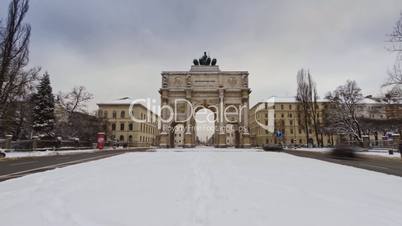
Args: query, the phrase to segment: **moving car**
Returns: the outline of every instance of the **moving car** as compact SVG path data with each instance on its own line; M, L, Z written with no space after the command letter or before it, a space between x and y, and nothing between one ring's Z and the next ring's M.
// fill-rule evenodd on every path
M263 146L263 150L266 151L274 151L278 152L283 151L283 146L280 144L267 144Z
M339 144L341 145L337 145L333 150L332 148L331 155L335 158L354 158L358 157L356 153L359 151L359 147L351 145L343 144Z

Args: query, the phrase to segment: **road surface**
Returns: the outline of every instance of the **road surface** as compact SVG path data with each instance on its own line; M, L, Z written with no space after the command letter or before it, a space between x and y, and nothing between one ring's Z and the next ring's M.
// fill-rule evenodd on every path
M335 158L327 153L317 152L300 151L290 150L286 150L285 152L296 156L316 159L334 163L350 166L388 174L402 177L402 159L398 158L388 158L377 156L361 156L358 158Z
M129 152L138 151L144 151L148 149L143 149L121 150L103 151L99 151L88 153L83 153L60 155L56 155L36 157L29 157L10 159L0 159L0 182L10 179L34 173L53 169L70 165L106 158L125 153Z

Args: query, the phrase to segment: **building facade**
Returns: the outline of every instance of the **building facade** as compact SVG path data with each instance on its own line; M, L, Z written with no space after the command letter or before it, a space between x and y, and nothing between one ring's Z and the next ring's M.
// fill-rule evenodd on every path
M158 128L159 116L151 111L141 104L134 104L132 108L132 114L137 120L133 120L129 114L130 104L132 103L133 99L126 97L114 101L103 103L98 103L99 110L97 114L99 118L104 119L107 123L107 127L106 136L108 141L113 141L135 147L145 147L158 145L158 138L159 130Z
M401 103L393 102L390 103L381 101L381 99L375 98L377 99L371 98L366 98L361 101L361 102L358 107L359 109L358 116L363 118L377 120L397 120L402 118L402 105Z
M313 128L308 128L309 140L307 140L306 131L304 127L301 123L301 105L294 97L284 98L273 97L266 102L262 102L257 104L250 109L250 137L253 145L258 146L262 146L266 144L282 144L288 146L305 146L310 143L315 145L318 144L317 137ZM390 120L402 120L402 104L391 104L382 102L368 98L364 98L357 106L358 111L356 114L361 121L362 132L363 138L367 146L376 146L385 144L390 142L387 134L399 134L397 125L390 126L385 123ZM318 139L322 141L323 146L333 146L340 142L345 142L345 139L352 143L351 137L346 137L341 134L334 134L325 129L325 123L326 111L330 106L329 102L321 99L318 103L318 120L319 128Z
M300 104L294 97L284 98L273 97L271 101L258 103L250 109L250 116L249 120L250 124L250 134L253 146L262 146L266 144L280 144L288 146L306 146L308 143L316 145L318 142L313 128L309 128L307 132L309 133L309 141L307 138L305 128L300 123L301 112ZM336 145L338 136L320 131L317 139L321 140L324 146L329 146ZM320 128L324 127L323 120L326 103L322 101L318 103L319 114L318 112L318 123L320 124Z

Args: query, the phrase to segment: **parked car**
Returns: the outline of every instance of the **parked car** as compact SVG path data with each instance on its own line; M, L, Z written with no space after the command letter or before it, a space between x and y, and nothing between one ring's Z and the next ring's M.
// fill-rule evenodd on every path
M283 151L283 146L280 144L267 144L263 146L263 150L266 151L274 151L278 152Z
M0 151L0 158L5 158L6 156L6 154L4 152Z

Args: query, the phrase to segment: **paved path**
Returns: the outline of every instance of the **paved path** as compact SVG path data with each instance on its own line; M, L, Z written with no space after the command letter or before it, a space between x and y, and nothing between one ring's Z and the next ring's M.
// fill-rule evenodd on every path
M301 157L306 157L330 162L360 168L373 171L394 175L402 177L402 159L398 158L388 158L376 156L361 156L358 158L335 158L330 155L326 153L319 152L297 151L291 150L287 150L284 152Z
M82 153L61 155L57 155L36 157L28 157L12 159L0 159L0 182L10 179L34 173L53 169L75 164L106 158L125 153L129 152L138 151L144 151L148 149L143 148L141 149L121 150L103 151L99 151L88 153Z

